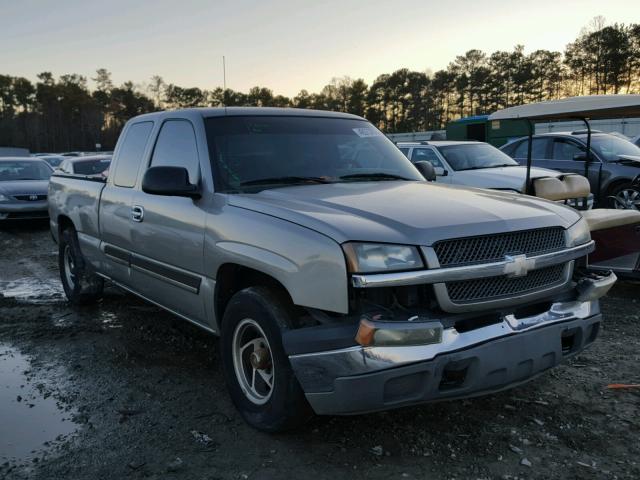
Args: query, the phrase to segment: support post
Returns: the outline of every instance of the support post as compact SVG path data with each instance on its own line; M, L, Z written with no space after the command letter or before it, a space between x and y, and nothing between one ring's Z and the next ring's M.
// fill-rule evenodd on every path
M527 119L528 128L529 132L528 139L527 164L526 177L525 184L524 193L528 195L532 195L533 191L531 183L532 154L532 145L534 130L534 125L531 120Z

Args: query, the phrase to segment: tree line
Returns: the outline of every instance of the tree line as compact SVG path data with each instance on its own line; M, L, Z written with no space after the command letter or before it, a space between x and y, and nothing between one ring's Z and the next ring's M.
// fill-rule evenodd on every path
M432 73L402 69L378 76L369 86L363 79L335 78L318 93L302 90L292 98L275 94L268 88L255 86L246 93L220 87L210 90L168 84L158 75L142 86L129 82L115 86L107 69L98 69L92 79L96 87L91 91L86 77L75 74L63 75L56 79L48 72L39 73L35 84L26 78L0 74L0 145L28 147L33 151L93 150L98 142L106 149L112 149L125 122L135 115L161 109L208 106L264 106L309 108L348 112L363 116L387 133L442 129L452 119L491 112L505 107L578 95L632 93L640 93L640 24L605 24L603 17L596 17L563 52L537 50L527 54L521 44L510 51L497 51L490 54L474 49L456 57L446 68Z

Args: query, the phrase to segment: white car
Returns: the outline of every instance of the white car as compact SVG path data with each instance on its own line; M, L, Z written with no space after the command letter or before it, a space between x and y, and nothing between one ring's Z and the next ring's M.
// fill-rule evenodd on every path
M420 161L428 161L433 165L437 175L436 182L469 186L473 187L504 190L512 190L520 193L524 193L526 178L526 167L520 165L510 157L488 143L473 141L430 141L426 142L401 142L396 145L413 163ZM538 168L531 168L531 178L550 177L559 177L563 173L553 170Z

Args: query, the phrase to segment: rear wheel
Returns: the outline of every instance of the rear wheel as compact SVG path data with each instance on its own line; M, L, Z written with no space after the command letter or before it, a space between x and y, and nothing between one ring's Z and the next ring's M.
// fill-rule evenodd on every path
M629 183L627 184L623 184L614 188L610 197L612 203L612 207L618 209L625 209L640 210L640 187Z
M224 372L229 391L233 402L247 423L260 430L274 432L291 429L304 424L311 415L311 411L282 346L282 330L287 328L290 320L286 303L274 290L264 287L251 287L234 294L226 309L222 323L221 348Z
M66 295L68 299L72 304L79 305L83 305L92 303L98 300L102 295L104 284L103 279L91 271L80 250L75 230L68 228L63 231L60 238L59 247L59 267L62 284Z

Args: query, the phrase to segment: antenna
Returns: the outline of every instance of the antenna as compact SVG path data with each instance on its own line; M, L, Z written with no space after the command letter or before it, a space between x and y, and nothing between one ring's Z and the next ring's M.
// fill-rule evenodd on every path
M226 64L225 57L223 54L222 58L223 68L223 95L222 102L223 100L223 105L225 108L225 114L226 112L226 89L227 91L226 82Z

